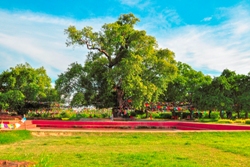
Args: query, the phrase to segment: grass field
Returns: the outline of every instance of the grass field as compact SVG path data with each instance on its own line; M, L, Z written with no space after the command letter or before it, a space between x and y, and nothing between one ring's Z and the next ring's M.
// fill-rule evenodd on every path
M36 136L30 137L30 133L24 132L13 131L9 134L1 133L0 140L8 141L0 143L0 160L27 161L37 162L36 166L47 167L51 166L62 167L106 166L124 166L128 167L139 166L150 166L155 167L159 166L163 167L168 166L191 166L220 167L230 166L234 167L241 166L250 166L250 132L210 132L156 133L125 133L117 132L113 133L101 132L86 132L70 134L69 136ZM10 138L11 136L19 136L21 141L11 141L2 138ZM16 135L11 134L12 133L21 133Z

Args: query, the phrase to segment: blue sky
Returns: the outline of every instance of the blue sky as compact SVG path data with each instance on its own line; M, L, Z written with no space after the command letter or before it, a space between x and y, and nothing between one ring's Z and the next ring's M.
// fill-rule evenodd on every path
M56 0L45 1L39 0L34 1L32 0L0 0L0 72L8 69L18 64L28 62L32 67L37 68L42 66L46 68L48 74L54 81L60 73L62 73L67 69L68 65L74 62L84 63L88 51L83 47L65 47L66 36L63 31L70 25L75 25L79 30L85 26L91 26L98 32L103 24L113 22L122 14L128 13L132 13L140 19L140 23L136 24L136 29L146 30L148 34L155 36L160 48L168 48L175 53L177 61L181 61L190 65L195 69L212 76L218 76L223 70L227 68L241 74L247 74L250 70L250 0L211 0L207 1L203 0L102 0L73 0L69 1L63 0L60 1Z

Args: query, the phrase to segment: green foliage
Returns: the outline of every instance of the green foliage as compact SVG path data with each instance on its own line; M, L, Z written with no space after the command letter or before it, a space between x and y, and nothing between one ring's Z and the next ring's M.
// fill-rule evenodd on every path
M49 118L50 114L47 112L45 112L41 114L41 117L44 118Z
M233 120L225 119L221 119L217 121L219 122L217 123L230 123L231 124L235 122Z
M238 118L245 118L246 113L243 111L239 111L239 115L240 117Z
M237 116L233 115L231 119L239 118L243 118L247 117L247 112L245 113L241 112L242 109L246 111L249 111L250 107L250 91L249 93L250 87L249 81L250 77L249 74L247 75L236 74L234 71L231 71L227 69L225 69L219 77L214 77L211 83L211 84L204 85L196 90L196 91L193 97L194 97L194 103L197 108L204 110L208 110L231 111L235 111L237 114Z
M152 118L157 119L171 119L172 115L172 113L170 112L151 112L149 115L151 114Z
M153 113L150 113L152 117L152 118L157 119L161 118L160 117L160 113L156 112L151 112Z
M4 144L8 144L16 142L19 142L23 140L30 139L32 138L30 137L32 137L30 132L25 130L20 130L16 131L0 131L0 145Z
M210 84L212 80L210 76L206 75L199 71L195 71L192 67L187 64L180 62L177 63L178 71L177 76L175 79L171 81L166 90L164 95L160 98L164 101L173 101L171 102L182 101L180 102L187 101L193 103L195 91L199 88L204 85Z
M144 113L145 114L140 114L136 115L136 118L139 119L145 119L146 118L146 114Z
M209 112L208 111L204 111L202 114L202 118L207 118L205 119L209 118Z
M217 111L212 111L210 115L210 119L209 116L209 111L206 111L202 112L202 118L199 119L199 122L217 122L220 118L220 113Z
M197 121L202 122L208 122L206 123L213 122L217 122L219 120L206 118L202 118Z
M111 110L110 109L94 110L87 110L75 111L72 109L55 109L57 110L52 110L46 111L42 110L36 111L29 111L26 116L26 118L31 119L35 118L35 119L39 118L50 119L60 119L64 118L68 120L78 120L82 118L91 118L89 117L96 118L109 118L111 114Z
M86 46L90 51L87 56L88 58L83 67L78 64L72 65L65 74L61 74L56 82L56 88L63 94L67 95L82 92L81 103L85 102L88 104L103 108L115 106L124 107L126 99L132 99L134 108L144 108L144 101L156 101L166 88L168 84L175 76L177 70L173 52L167 49L160 49L157 47L157 43L154 37L147 35L145 31L133 29L139 19L132 14L125 14L120 16L116 22L103 25L101 31L97 32L93 32L93 27L85 27L81 30L78 30L73 26L68 27L64 32L69 36L66 42L67 46L76 45ZM73 69L80 69L78 71ZM111 99L116 99L115 101Z
M246 124L250 124L250 119L248 119L246 120L245 121Z
M220 113L216 111L212 112L211 111L210 118L216 120L220 119Z
M233 123L245 123L247 121L242 119L237 119L233 121L235 122Z
M163 119L171 119L172 115L172 113L170 112L163 112L159 114L159 117Z
M25 101L41 101L39 102L50 100L56 100L58 94L52 89L51 84L51 79L47 76L46 71L43 67L35 69L31 67L28 63L24 64L20 64L15 67L11 67L10 70L7 70L0 74L0 109L5 109L17 111L19 114L24 113L25 105L26 105Z

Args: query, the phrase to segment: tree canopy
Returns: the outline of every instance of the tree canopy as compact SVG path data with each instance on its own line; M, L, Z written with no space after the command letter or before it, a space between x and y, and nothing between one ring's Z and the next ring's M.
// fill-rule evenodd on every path
M46 71L43 67L35 69L31 67L28 63L24 64L19 64L15 67L11 67L10 70L3 71L0 75L0 108L5 109L14 110L22 114L22 109L24 108L27 101L38 101L40 102L49 100L55 100L57 94L56 91L51 88L51 79L47 76Z
M207 85L211 83L212 79L209 75L205 75L200 71L196 71L189 65L185 63L179 62L177 64L178 70L176 78L171 81L168 86L164 93L164 95L160 97L162 101L175 102L179 101L180 102L188 102L193 103L193 96L196 90L203 86L203 85Z
M112 23L104 24L99 32L93 32L93 27L85 27L78 31L75 26L69 26L64 32L69 36L66 42L67 46L77 45L84 46L89 50L86 61L83 68L83 72L76 72L76 75L70 77L77 78L79 82L76 84L79 88L75 89L72 85L63 82L69 81L63 80L71 69L64 74L61 74L56 82L56 87L62 94L65 93L66 89L71 89L71 96L80 92L83 94L80 96L85 98L84 102L91 102L91 99L95 99L100 102L109 101L106 99L116 95L118 106L122 108L127 99L132 99L133 107L143 107L145 101L156 101L166 88L169 82L175 77L177 69L174 57L174 53L168 49L159 49L155 38L149 35L143 30L137 30L133 27L140 20L132 14L125 14L120 16L116 22ZM91 98L87 95L89 92L93 92ZM63 85L68 85L68 87L64 87Z

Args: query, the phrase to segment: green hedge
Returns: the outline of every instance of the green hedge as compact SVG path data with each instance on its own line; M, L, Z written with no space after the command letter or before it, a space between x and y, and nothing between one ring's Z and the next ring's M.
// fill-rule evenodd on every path
M245 121L246 124L250 124L250 119L248 119L246 120Z
M153 112L149 114L150 115L151 114L152 118L159 119L171 119L172 115L172 113L170 112Z
M227 119L222 119L218 120L218 123L234 123L234 121Z

